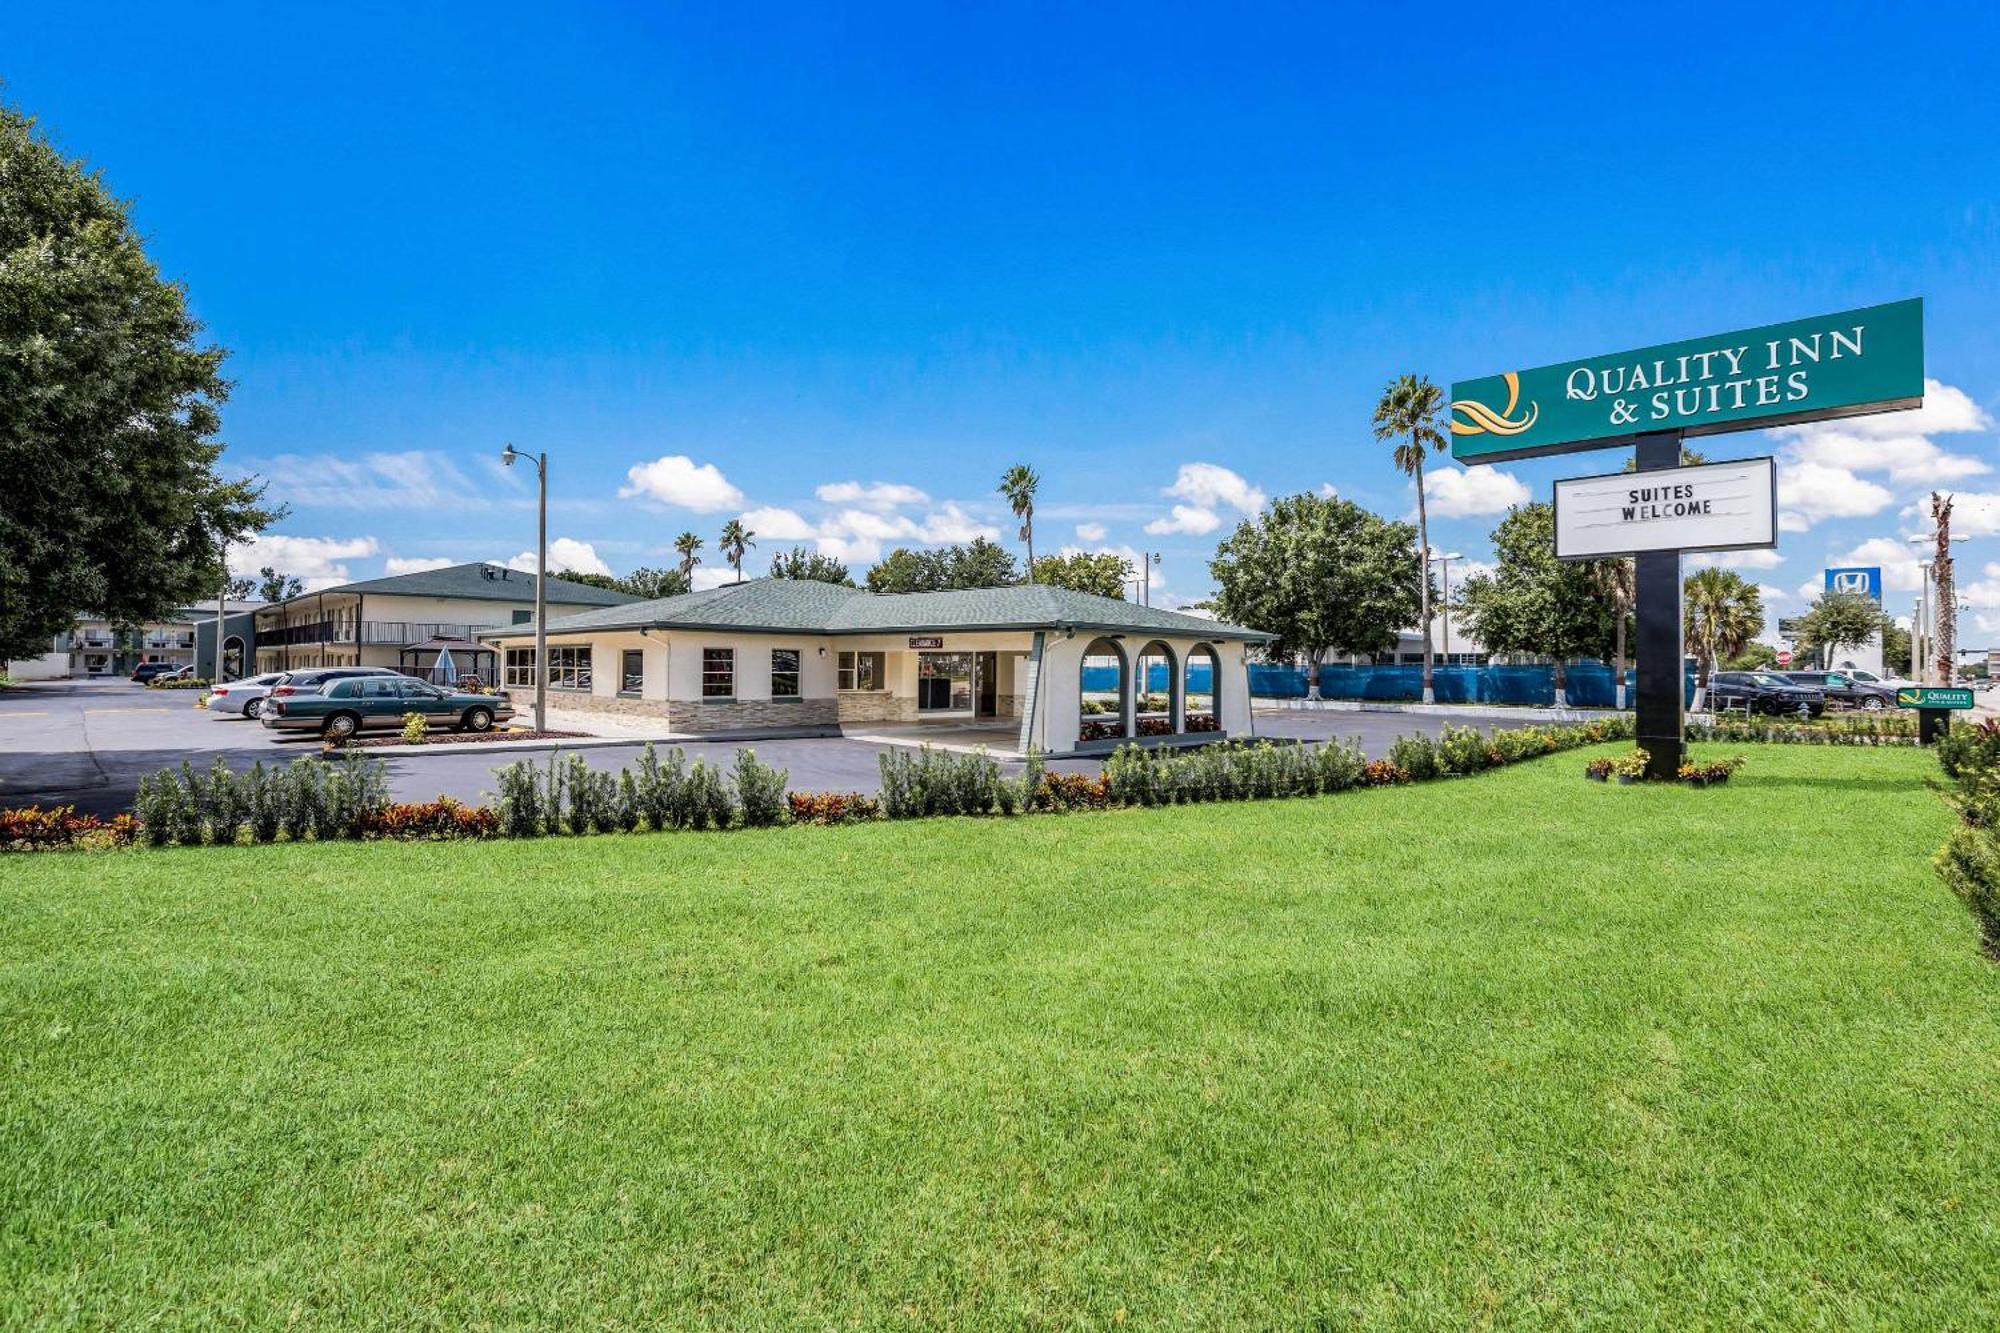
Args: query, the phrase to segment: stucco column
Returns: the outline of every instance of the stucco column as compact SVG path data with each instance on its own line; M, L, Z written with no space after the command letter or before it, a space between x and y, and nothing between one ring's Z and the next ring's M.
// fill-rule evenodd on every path
M1168 654L1170 713L1172 731L1177 735L1185 734L1186 724L1185 681L1189 652L1185 649L1176 650L1173 644L1165 644Z

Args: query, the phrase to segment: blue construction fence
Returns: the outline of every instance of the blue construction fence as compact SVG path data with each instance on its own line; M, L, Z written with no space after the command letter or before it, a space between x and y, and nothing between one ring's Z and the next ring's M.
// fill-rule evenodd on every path
M1550 706L1554 701L1554 673L1551 664L1506 666L1434 666L1433 675L1434 698L1439 702ZM1387 702L1420 700L1422 692L1421 665L1324 665L1319 668L1320 694L1325 699ZM1615 707L1613 672L1608 663L1589 661L1569 664L1565 670L1568 704L1580 707ZM1252 664L1248 669L1252 696L1297 699L1307 697L1307 667ZM1081 684L1085 693L1114 693L1118 687L1118 667L1107 665L1083 667ZM1210 666L1199 661L1189 668L1187 692L1204 695L1210 691ZM1171 677L1166 663L1149 663L1147 692L1165 693ZM1686 700L1692 704L1696 672L1690 663L1685 674ZM1628 668L1626 679L1629 702L1636 674Z

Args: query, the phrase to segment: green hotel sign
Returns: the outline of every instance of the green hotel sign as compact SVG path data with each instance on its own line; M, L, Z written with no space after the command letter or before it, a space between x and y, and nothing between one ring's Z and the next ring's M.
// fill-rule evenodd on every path
M1974 708L1974 693L1969 687L1921 687L1899 687L1896 692L1896 702L1900 707L1918 709L1943 709L1963 710Z
M1630 444L1637 436L1659 432L1707 435L1921 406L1924 369L1921 298L1850 311L1458 382L1452 385L1450 411L1453 457L1461 463L1487 463Z

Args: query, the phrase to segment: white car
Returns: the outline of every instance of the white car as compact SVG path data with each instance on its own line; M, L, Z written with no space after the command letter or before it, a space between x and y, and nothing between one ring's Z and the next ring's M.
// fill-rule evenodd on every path
M208 693L208 709L212 715L220 717L237 717L258 720L270 691L287 673L275 672L211 687Z
M1881 676L1866 670L1843 667L1838 669L1842 674L1859 683L1891 689L1913 686L1918 683L1901 677L1889 676Z

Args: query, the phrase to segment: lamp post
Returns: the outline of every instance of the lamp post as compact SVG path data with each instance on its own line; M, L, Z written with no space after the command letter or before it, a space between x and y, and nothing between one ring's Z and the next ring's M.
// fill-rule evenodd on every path
M1442 631L1442 652L1448 663L1451 653L1449 638L1449 562L1464 559L1462 553L1439 553L1433 547L1429 551L1429 560L1440 564L1442 584L1439 615Z
M547 671L546 646L546 576L548 472L546 451L531 456L518 452L509 441L501 456L503 465L512 466L517 459L526 458L535 464L538 477L538 527L536 561L534 675L534 724L537 734L545 730Z

